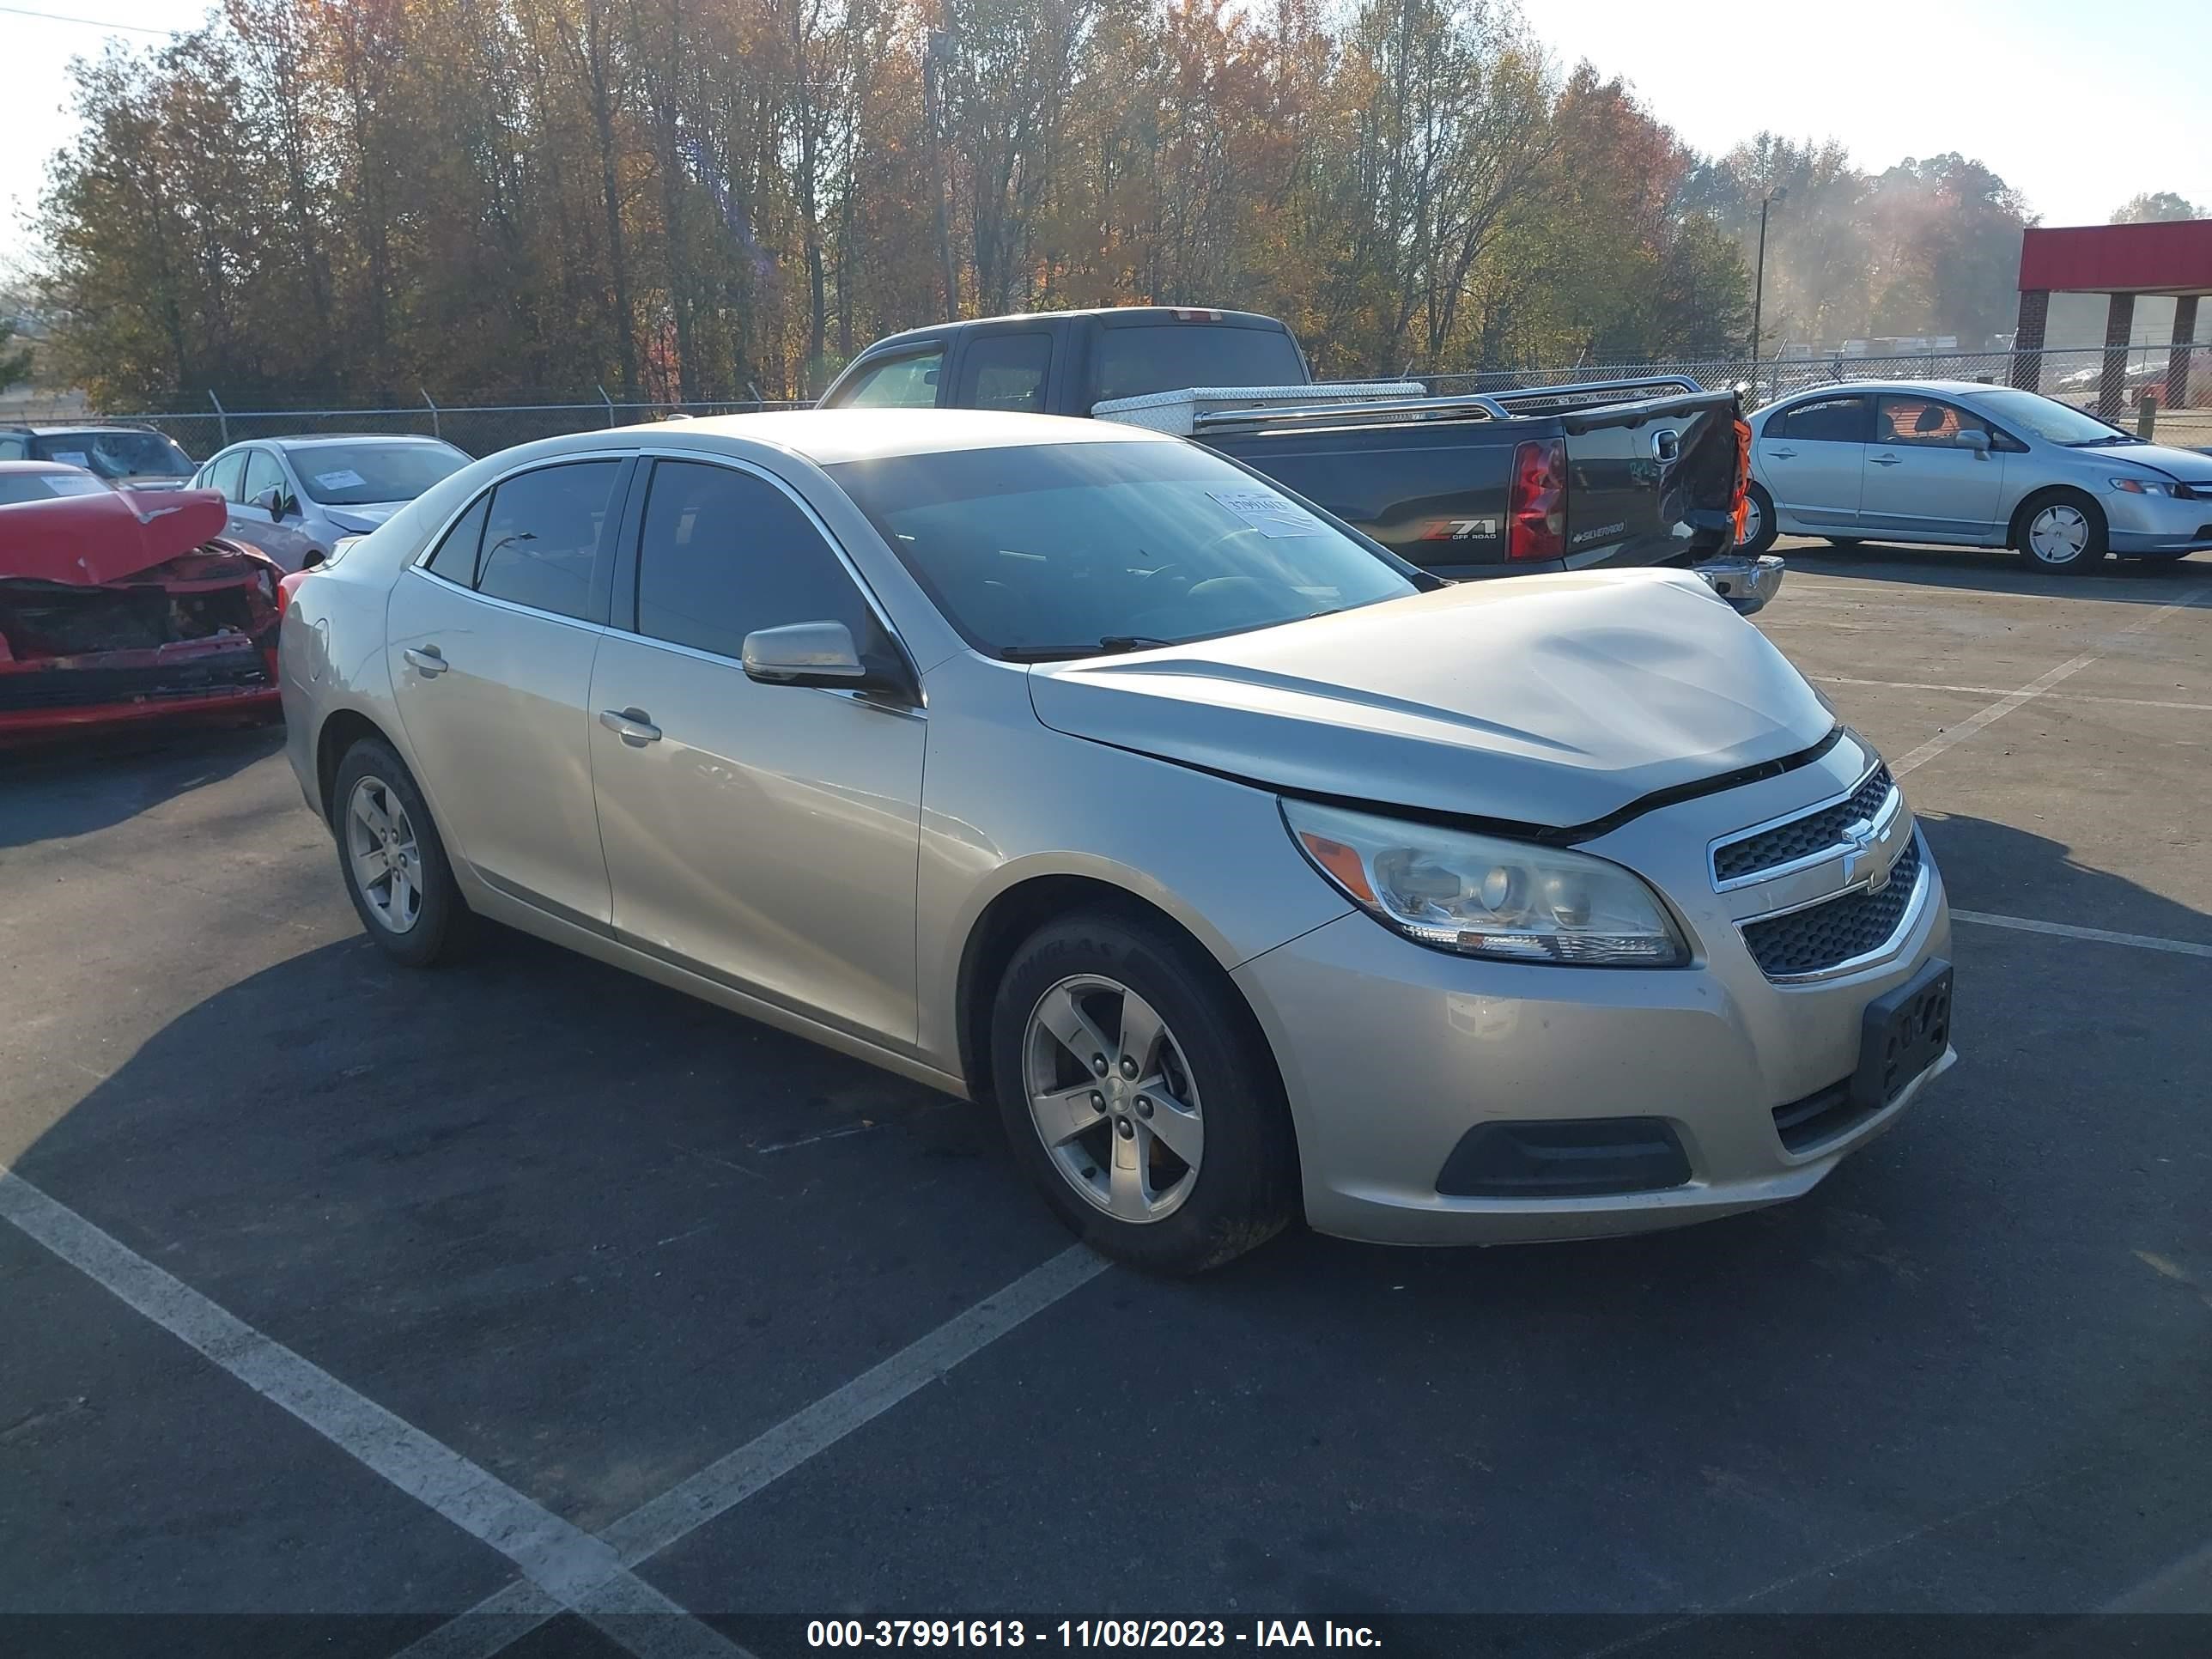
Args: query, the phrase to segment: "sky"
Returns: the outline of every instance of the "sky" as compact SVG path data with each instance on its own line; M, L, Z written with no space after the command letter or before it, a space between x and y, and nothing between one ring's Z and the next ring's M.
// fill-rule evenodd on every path
M1699 150L1721 152L1764 127L1794 138L1839 139L1862 168L1878 171L1903 159L1957 150L1983 161L2025 194L2045 225L2105 222L2112 209L2138 191L2168 190L2212 204L2212 143L2205 142L2203 75L2196 68L2212 34L2212 0L2130 0L2124 6L2075 0L1996 0L1896 9L1905 25L1875 26L1868 9L1825 0L1698 0L1674 8L1644 0L1522 0L1522 14L1565 66L1586 57L1604 74L1629 80L1657 116ZM208 12L207 0L0 0L0 278L25 260L33 245L24 218L35 206L46 158L70 137L67 65L73 56L96 54L114 26L153 32L121 34L137 45L157 45L165 31L195 27ZM26 10L58 14L74 22L26 15Z

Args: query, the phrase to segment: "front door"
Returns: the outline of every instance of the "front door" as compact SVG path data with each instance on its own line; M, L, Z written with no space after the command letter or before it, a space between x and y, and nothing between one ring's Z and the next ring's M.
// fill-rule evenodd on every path
M605 578L629 462L607 458L541 467L503 479L459 518L424 562L404 571L391 593L386 634L393 690L424 792L448 845L489 884L560 918L605 931L611 911L590 776L588 702L593 664L603 635Z
M258 502L274 489L288 502L293 492L289 477L273 450L258 446L245 451L243 471L224 474L237 482L227 489L227 535L262 550L289 572L303 568L313 543L299 530L295 515L289 523Z
M807 622L843 622L860 642L878 626L859 584L810 513L777 482L736 465L663 459L653 465L629 593L622 592L592 676L592 765L618 937L663 958L855 1033L910 1045L917 1035L915 927L921 792L927 725L922 712L846 691L754 683L740 666L744 637L754 630Z
M1826 529L1856 527L1860 519L1862 473L1870 401L1864 394L1839 394L1808 399L1778 413L1765 422L1754 451L1756 470L1776 501L1779 526L1818 535Z
M1903 538L1984 543L1995 538L2002 500L2004 457L1994 450L1961 447L1958 441L1961 430L1982 432L1985 444L1996 441L1986 422L1978 416L1922 394L1892 394L1877 398L1873 439L1868 448L1860 516L1871 534L1889 534Z

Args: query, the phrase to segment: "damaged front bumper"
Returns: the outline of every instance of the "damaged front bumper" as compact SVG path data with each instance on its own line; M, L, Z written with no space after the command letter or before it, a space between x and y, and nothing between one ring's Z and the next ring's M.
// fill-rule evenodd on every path
M1778 592L1785 574L1784 560L1773 555L1751 556L1733 553L1716 556L1689 567L1741 615L1749 616L1762 609Z

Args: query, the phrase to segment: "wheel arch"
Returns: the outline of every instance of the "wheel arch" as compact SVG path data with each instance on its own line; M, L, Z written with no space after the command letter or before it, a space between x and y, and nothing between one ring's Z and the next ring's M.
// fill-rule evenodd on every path
M319 803L325 824L334 823L335 804L333 796L337 774L346 753L362 738L374 738L398 749L389 734L368 715L349 707L331 711L317 734L315 763Z
M2016 504L2008 520L2003 545L2016 550L2022 550L2028 520L2034 511L2056 498L2072 498L2083 503L2109 528L2108 516L2090 492L2076 485L2056 483L2039 485L2026 493Z

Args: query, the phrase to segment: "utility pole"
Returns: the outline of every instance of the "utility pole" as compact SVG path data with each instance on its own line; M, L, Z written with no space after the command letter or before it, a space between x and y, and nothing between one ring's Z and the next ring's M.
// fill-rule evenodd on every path
M957 321L959 304L957 274L950 239L944 166L939 132L943 98L942 66L951 59L954 48L953 37L948 29L929 29L925 46L923 88L933 203L934 228L941 268L945 321Z
M1767 222L1770 204L1782 200L1786 195L1786 187L1775 190L1761 200L1759 228L1754 292L1754 313L1749 355L1755 369L1760 351L1765 249L1766 242Z

